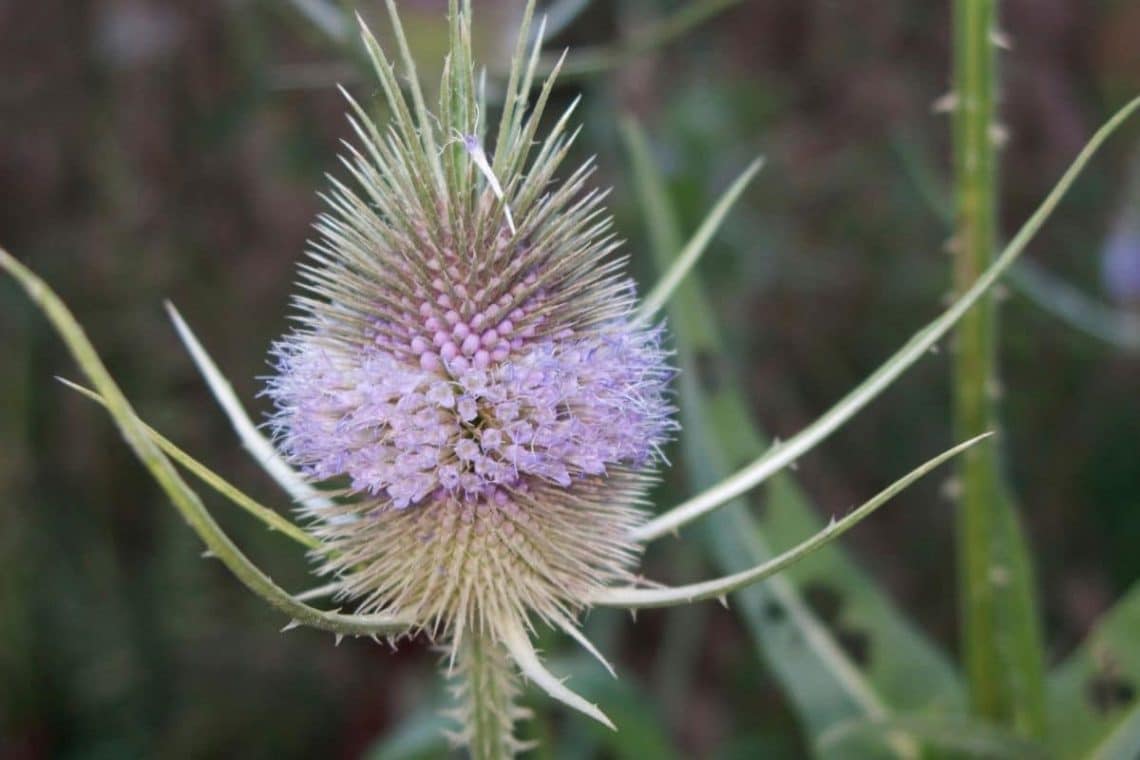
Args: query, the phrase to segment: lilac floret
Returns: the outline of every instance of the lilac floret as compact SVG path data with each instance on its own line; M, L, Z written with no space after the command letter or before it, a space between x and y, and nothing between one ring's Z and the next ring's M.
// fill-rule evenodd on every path
M356 355L342 346L319 343L311 334L295 335L277 345L278 371L268 390L278 409L272 421L278 444L290 459L316 480L346 475L356 491L387 497L397 509L416 505L438 489L467 496L490 496L495 485L513 485L532 477L570 489L576 479L603 475L610 466L642 467L654 461L673 426L666 388L672 375L656 330L640 330L619 323L581 338L571 333L533 343L509 360L444 376L369 345Z

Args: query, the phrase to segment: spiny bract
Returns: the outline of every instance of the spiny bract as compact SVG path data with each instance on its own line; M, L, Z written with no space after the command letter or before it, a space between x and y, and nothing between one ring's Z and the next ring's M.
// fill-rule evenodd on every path
M339 577L343 595L358 598L365 610L392 613L458 648L465 631L500 639L531 624L530 614L567 630L594 591L630 579L638 548L631 536L660 446L674 425L665 390L671 374L658 330L634 320L635 288L623 271L600 191L587 189L590 161L557 184L556 174L574 137L565 130L572 105L540 143L536 136L553 75L527 113L538 47L525 68L516 54L493 155L484 154L479 115L488 113L476 92L466 19L452 10L452 54L445 65L439 115L429 115L414 83L409 104L374 38L364 33L393 118L382 132L354 101L351 121L360 141L344 162L358 187L335 182L302 276L300 327L274 345L277 373L267 385L277 410L272 422L279 448L313 480L342 479L345 498L334 507L309 510L325 546L323 570Z

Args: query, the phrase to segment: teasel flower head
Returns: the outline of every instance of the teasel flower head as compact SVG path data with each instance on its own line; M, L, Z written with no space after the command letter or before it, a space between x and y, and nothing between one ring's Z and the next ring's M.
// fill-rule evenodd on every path
M673 373L658 328L634 319L635 288L625 271L601 192L590 187L593 164L564 169L574 135L567 132L572 105L544 138L538 132L554 76L528 104L537 57L522 67L521 41L493 151L484 147L486 115L470 56L468 19L452 8L452 52L445 65L439 113L429 114L414 81L409 104L379 46L366 30L365 39L393 115L387 127L378 126L354 101L350 118L357 137L343 162L354 183L334 181L307 262L302 265L297 327L272 347L276 370L266 388L277 409L271 423L280 452L312 480L338 482L343 489L337 504L309 510L324 572L336 577L342 597L357 600L363 611L398 616L459 654L467 635L500 644L540 621L569 631L590 597L604 587L629 582L639 552L630 532L643 521L641 507L663 444L675 426L666 387Z

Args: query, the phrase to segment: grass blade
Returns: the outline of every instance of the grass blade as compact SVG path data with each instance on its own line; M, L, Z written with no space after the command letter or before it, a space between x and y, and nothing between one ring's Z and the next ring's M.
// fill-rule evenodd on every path
M341 9L328 0L288 0L301 15L335 43L343 45L349 41L351 28L349 20Z
M1124 309L1114 308L1087 295L1069 282L1030 260L1018 261L1010 270L1007 279L1012 288L1034 305L1070 328L1120 350L1132 353L1140 353L1140 316ZM954 222L954 213L946 197L947 193L929 157L918 155L917 149L901 136L893 142L900 164L931 212L949 230Z
M1009 280L1015 289L1037 306L1076 330L1116 348L1131 353L1140 353L1140 316L1129 311L1113 308L1091 299L1067 281L1028 261L1024 261L1010 271Z

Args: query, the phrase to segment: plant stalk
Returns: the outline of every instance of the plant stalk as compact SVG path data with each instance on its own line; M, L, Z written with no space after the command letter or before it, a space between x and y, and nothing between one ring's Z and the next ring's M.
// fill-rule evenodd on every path
M464 727L459 739L467 746L472 760L500 760L514 756L524 748L515 737L513 731L515 721L524 717L527 713L515 704L520 690L513 665L504 648L484 632L470 631L465 634L459 654L457 695L459 702L458 716Z
M1043 659L1038 615L1027 546L1012 501L1002 482L998 445L968 451L958 466L961 498L957 513L963 655L972 707L977 714L1033 737L1044 730ZM956 218L953 277L956 293L964 292L994 260L997 243L997 149L1001 138L997 118L997 63L996 58L997 0L956 0L954 7L954 154ZM996 405L998 395L996 305L990 294L959 323L953 372L956 435L969 437L998 428Z

